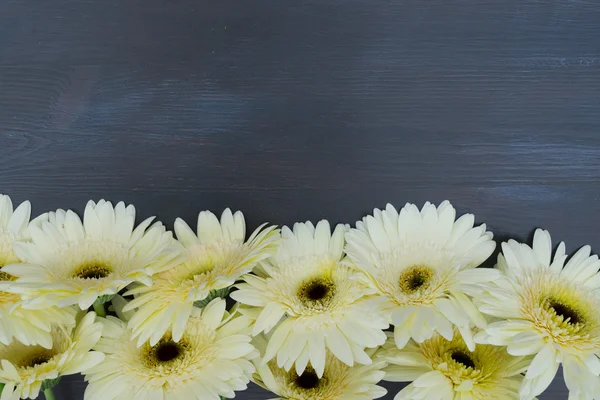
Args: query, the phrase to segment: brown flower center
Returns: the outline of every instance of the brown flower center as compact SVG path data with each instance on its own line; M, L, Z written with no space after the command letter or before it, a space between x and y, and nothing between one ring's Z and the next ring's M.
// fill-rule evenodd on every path
M16 277L7 273L0 271L0 281L12 281L16 280Z
M180 347L176 343L172 342L166 342L157 346L155 350L156 359L161 362L168 362L173 360L179 357L182 352Z
M415 265L403 271L399 279L399 286L402 291L407 294L412 294L420 290L426 289L430 286L432 278L434 274L432 269L424 265Z
M24 358L18 365L19 367L24 368L32 368L39 365L46 363L52 359L53 355L51 351L43 348L39 348L38 350Z
M465 366L465 367L475 369L476 367L475 363L474 362L471 358L466 352L458 350L456 350L451 353L451 356L452 360Z
M110 268L106 266L98 264L90 264L88 265L84 265L77 269L73 276L84 279L99 279L108 277L112 272Z
M154 368L163 365L168 365L175 361L184 357L188 350L188 344L183 340L179 342L174 342L170 337L161 339L156 345L152 346L146 345L145 349L142 353L142 358L147 367Z
M310 369L306 369L300 376L296 376L294 382L296 386L305 390L309 390L318 387L321 382L314 370Z
M583 320L576 310L564 304L553 299L548 300L548 307L554 311L556 315L562 317L564 321L573 325L584 322Z
M298 297L306 304L323 304L332 299L335 293L335 285L332 280L324 278L315 278L306 281L301 284L298 290Z

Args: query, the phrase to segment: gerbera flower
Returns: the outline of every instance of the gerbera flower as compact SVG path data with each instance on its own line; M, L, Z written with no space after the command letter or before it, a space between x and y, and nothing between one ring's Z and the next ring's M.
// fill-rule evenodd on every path
M561 362L566 384L570 392L570 398L581 399L591 399L599 394L600 356L600 301L599 296L600 280L598 255L590 256L591 250L589 246L584 246L566 263L565 244L560 242L553 259L550 234L543 230L536 230L532 248L512 240L502 244L503 254L499 255L497 267L505 273L504 279L494 281L495 285L476 299L480 310L484 313L507 320L492 323L476 337L478 342L489 343L506 346L509 353L515 355L535 355L520 389L521 399L530 399L544 391L552 381Z
M457 326L470 349L475 348L469 327L470 320L478 326L485 326L485 320L473 305L469 297L481 291L480 284L492 280L499 275L497 270L483 268L475 269L491 255L495 247L491 232L486 232L485 224L473 228L474 218L472 214L465 214L455 221L455 209L446 200L438 208L427 202L421 211L414 205L408 204L398 213L394 207L388 204L385 210L374 209L374 216L368 216L357 222L356 227L346 234L348 256L366 276L366 280L381 297L383 302L382 307L394 327L396 345L401 349L411 337L419 343L429 338L436 331L450 341L453 336L453 325Z
M19 295L5 291L0 291L0 340L1 344L10 344L13 338L27 345L39 344L46 348L52 348L51 324L75 324L74 312L73 308L61 309L53 306L38 310L29 310L22 307L22 302ZM11 199L5 195L0 195L0 267L21 262L13 251L13 243L29 240L28 230L31 208L29 201L21 203L14 211ZM0 289L7 289L16 278L3 271L0 274Z
M237 285L239 290L232 292L231 297L243 304L261 308L254 326L254 334L274 330L264 355L266 362L276 357L277 366L289 371L294 363L297 374L302 374L309 361L318 377L322 377L325 369L327 349L342 362L351 367L355 363L370 364L371 360L363 349L377 347L385 342L386 336L382 330L388 327L386 321L376 313L369 300L369 289L355 278L356 273L342 263L345 227L338 224L332 235L329 223L323 219L315 228L310 222L294 224L293 231L286 227L282 228L282 242L278 254L262 266L266 276L262 277L248 275L244 277L245 283ZM285 316L282 324L276 325Z
M368 400L382 398L388 391L377 384L385 374L382 369L386 364L382 360L366 365L358 365L351 368L328 351L323 374L320 378L310 364L299 375L294 367L288 371L277 366L275 359L265 363L259 358L254 360L257 370L252 379L255 383L279 396L276 400ZM264 352L268 344L261 334L255 338L254 344Z
M198 218L197 237L183 220L177 219L175 223L175 231L178 239L187 250L188 258L172 269L154 276L152 287L139 286L130 290L127 294L133 294L137 297L125 307L125 311L140 308L128 324L135 337L139 337L138 341L139 345L149 340L151 345L156 344L168 329L172 329L172 338L176 343L182 337L187 320L191 313L195 302L201 302L213 292L230 287L239 277L251 271L257 262L271 255L277 247L279 239L278 231L273 226L263 230L261 225L245 242L246 229L243 214L239 211L232 215L231 210L227 209L222 214L220 223L214 214L208 211L201 212Z
M219 396L235 397L234 391L245 390L254 368L250 360L258 355L251 343L251 338L241 332L247 328L247 323L242 323L226 313L224 299L216 299L203 309L196 308L193 317L188 319L185 332L178 342L174 341L170 331L153 346L146 342L139 348L133 340L125 322L113 317L102 320L104 324L103 336L95 349L104 352L106 356L105 360L94 368L86 372L85 378L89 383L86 389L84 399L89 400L142 400L153 399L176 400L219 400Z
M385 370L386 374L384 380L396 382L414 381L396 395L395 400L419 400L426 399L449 400L492 400L519 399L518 390L523 377L521 374L531 362L531 358L523 357L513 357L507 353L505 348L491 345L479 345L471 352L460 335L456 333L450 341L437 334L419 344L411 340L403 349L398 349L392 339L378 352L378 357L389 363Z
M39 227L32 223L30 230L33 243L16 243L14 249L17 257L27 263L5 266L3 271L19 278L11 285L10 290L20 292L26 303L26 308L45 308L48 304L63 307L76 304L82 309L88 309L100 295L113 295L126 286L136 281L151 285L150 275L169 269L180 261L180 246L158 221L150 227L153 217L146 219L134 230L135 210L132 205L126 206L121 202L113 208L112 203L101 200L97 204L90 200L86 206L83 223L73 211L58 210L49 214L49 220L41 223Z
M9 345L0 345L0 382L5 384L1 395L2 400L9 399L33 399L38 396L43 383L48 380L55 380L63 376L79 373L98 364L104 358L104 354L90 350L100 339L102 328L101 324L94 322L96 317L95 313L87 313L76 326L74 325L54 325L52 331L52 346L49 350L38 345L30 346L14 341Z

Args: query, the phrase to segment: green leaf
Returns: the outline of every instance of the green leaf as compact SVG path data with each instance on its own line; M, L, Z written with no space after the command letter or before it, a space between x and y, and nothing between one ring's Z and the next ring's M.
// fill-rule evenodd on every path
M201 308L207 306L210 302L216 298L226 298L230 292L230 288L228 286L227 288L219 289L214 290L210 292L208 296L202 300L195 301L193 304L195 307L199 307Z
M114 296L114 294L108 294L100 296L96 299L95 303L99 304L103 304L108 302L111 301Z
M52 379L44 380L41 386L41 391L44 391L48 389L51 389L59 383L61 379L60 375L58 378Z

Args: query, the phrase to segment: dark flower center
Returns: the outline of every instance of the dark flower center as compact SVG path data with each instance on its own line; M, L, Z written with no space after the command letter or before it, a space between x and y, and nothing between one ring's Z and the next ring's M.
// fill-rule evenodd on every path
M462 351L453 351L451 355L452 360L465 366L465 367L475 369L475 364L474 362L469 355Z
M152 346L147 343L145 344L141 353L141 360L145 366L153 370L163 368L178 368L179 364L186 356L190 350L190 344L186 341L185 337L179 342L174 342L170 335L162 338L156 345Z
M312 285L308 288L306 293L308 298L314 301L320 300L324 298L328 293L329 289L326 285L319 283L317 283Z
M417 290L423 286L427 281L427 278L422 274L414 274L410 279L408 283L409 289L412 290Z
M111 271L108 267L95 264L87 265L82 267L77 270L74 276L84 279L99 279L108 277L111 273Z
M320 381L317 375L314 371L309 370L305 370L302 374L295 379L295 384L299 387L306 390L313 389L319 385Z
M182 350L180 346L176 343L171 341L160 343L156 346L155 351L155 356L158 361L164 363L171 361L177 358L182 354Z
M422 289L426 289L431 283L431 279L433 276L433 271L428 267L424 265L417 265L406 269L400 276L399 281L400 290L407 294L412 294Z
M303 302L312 304L317 303L323 304L332 298L335 292L335 284L329 279L318 278L309 280L301 284L297 294Z
M13 276L7 273L0 271L0 281L11 281L15 280L16 277Z
M25 368L30 368L46 363L51 360L53 355L49 350L43 349L38 349L40 350L28 356L20 362L20 367Z
M549 302L549 306L556 314L558 316L562 317L564 321L574 325L582 322L582 319L577 312L570 307L552 299Z

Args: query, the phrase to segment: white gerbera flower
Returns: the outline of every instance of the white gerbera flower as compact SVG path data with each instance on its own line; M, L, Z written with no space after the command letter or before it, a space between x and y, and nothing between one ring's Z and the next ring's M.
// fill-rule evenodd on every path
M355 278L356 272L342 263L345 227L338 224L332 235L329 223L323 219L315 228L310 222L294 224L293 232L287 227L282 228L282 242L278 254L262 266L267 276L261 277L250 275L243 277L246 283L238 285L239 290L232 292L231 297L243 304L261 308L252 333L268 332L275 328L265 352L265 362L276 357L278 367L289 371L294 364L297 374L302 374L309 361L319 377L324 375L327 349L342 362L351 367L354 363L371 364L371 359L363 349L377 347L385 342L386 337L383 331L389 325L374 310L367 295L371 290ZM277 325L282 317L286 317L281 324Z
M106 353L106 359L94 368L86 372L86 379L89 383L85 392L84 400L145 400L152 399L175 400L219 400L219 396L235 397L234 391L246 390L251 375L255 370L250 360L259 354L250 343L251 339L245 332L249 324L241 318L232 318L225 312L225 300L216 299L203 309L196 308L194 317L188 319L185 332L179 341L175 342L170 331L153 346L147 343L139 348L131 337L131 331L127 330L126 322L112 317L102 320L104 324L104 334L95 349Z
M378 357L389 363L385 369L386 375L384 380L396 382L414 381L396 395L395 400L419 400L426 399L449 400L519 400L518 389L523 378L522 374L531 361L529 357L514 357L508 354L505 348L491 345L477 345L474 351L469 350L461 336L456 333L450 341L435 333L433 337L419 344L411 340L403 349L398 349L392 338L378 353Z
M169 269L180 261L181 246L173 240L171 232L167 232L162 224L158 222L149 227L154 217L146 219L134 230L135 208L120 202L113 208L112 203L101 200L97 204L90 200L86 206L83 223L73 211L58 210L49 214L49 221L42 222L39 227L33 224L29 227L33 243L16 243L14 248L17 256L26 263L6 266L2 271L18 277L9 289L21 293L27 308L45 308L49 304L61 307L78 304L81 309L88 309L100 295L115 295L119 290L136 281L149 285L153 274Z
M29 310L22 307L20 295L0 290L0 344L10 344L13 338L27 345L39 344L46 348L52 348L52 341L51 324L75 324L73 308L61 309L54 307L49 307L38 310ZM0 195L0 267L21 262L13 251L13 243L30 240L28 231L31 207L28 201L22 203L14 211L11 199L5 195ZM16 277L2 271L0 275L0 288L7 289Z
M79 373L98 364L104 358L104 354L90 350L99 341L102 331L102 324L94 322L96 317L95 313L87 313L77 325L64 326L54 325L52 331L53 345L49 350L38 345L30 346L15 341L9 345L0 345L0 382L5 384L0 399L7 400L24 399L29 398L33 399L38 396L43 383L47 380L55 380L62 376Z
M411 337L418 343L430 338L436 331L449 340L453 338L453 325L457 326L471 351L474 347L469 325L470 321L479 326L485 326L485 321L468 297L480 291L480 283L492 280L499 275L497 270L483 268L475 269L491 255L495 247L491 232L486 232L485 224L473 228L474 216L467 213L455 221L455 209L446 200L438 208L427 202L421 211L414 205L408 204L398 213L394 207L388 204L385 210L374 209L374 216L368 216L356 223L356 228L346 234L348 256L366 276L368 282L382 297L384 311L395 328L394 332L397 346L401 349Z
M598 377L600 373L600 304L600 262L597 255L590 256L591 250L589 246L584 246L566 263L565 244L560 243L553 259L550 234L543 230L535 230L533 248L512 240L502 244L503 255L499 255L497 267L507 275L502 279L496 280L494 286L476 299L481 312L506 320L490 323L485 331L477 335L476 341L508 346L508 353L515 355L535 355L520 389L521 398L527 400L543 392L551 383L561 362L566 384L570 392L570 399L592 399L600 393L600 383Z
M139 309L130 321L129 326L140 345L150 339L150 345L156 344L168 329L172 329L172 338L176 343L182 336L188 319L196 302L204 300L211 292L230 287L242 275L250 272L257 263L273 254L279 242L278 231L272 226L264 230L260 227L245 241L246 230L243 214L239 211L232 215L230 209L226 209L222 214L220 223L214 214L208 211L201 212L198 218L197 237L183 220L177 219L175 223L175 231L178 239L187 250L188 258L174 268L154 276L152 287L140 286L132 289L126 294L135 294L136 298L125 307L125 311Z
M262 387L274 393L279 397L272 400L368 400L381 398L388 392L377 384L385 374L382 369L386 364L382 360L366 365L359 365L351 367L344 363L328 352L323 375L319 377L313 368L309 365L303 373L297 374L295 367L288 371L277 366L274 359L265 364L260 357L253 360L258 371L253 376L253 381ZM267 343L262 334L255 338L254 343L262 352L266 350Z

